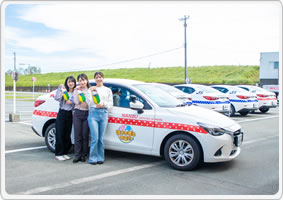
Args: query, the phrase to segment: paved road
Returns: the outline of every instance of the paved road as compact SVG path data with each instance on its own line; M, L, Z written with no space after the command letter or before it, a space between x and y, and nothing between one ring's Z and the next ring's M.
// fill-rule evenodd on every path
M81 163L74 164L70 161L59 162L55 160L54 155L45 147L44 139L34 134L29 125L30 121L28 118L23 122L17 123L5 122L5 188L7 193L11 195L121 195L273 195L277 193L279 189L279 111L277 107L266 114L256 113L244 117L238 116L232 118L241 124L245 133L242 151L239 157L229 162L210 164L205 164L194 171L184 172L171 169L162 158L126 153L111 151L106 151L106 162L102 165L93 166L86 163ZM38 147L38 149L27 150L24 148ZM28 108L28 104L21 107Z

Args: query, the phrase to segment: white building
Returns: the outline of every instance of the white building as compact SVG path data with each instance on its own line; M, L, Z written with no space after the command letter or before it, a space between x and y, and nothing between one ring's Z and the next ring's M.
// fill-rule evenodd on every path
M279 52L262 52L260 55L260 84L261 86L266 85L279 85Z

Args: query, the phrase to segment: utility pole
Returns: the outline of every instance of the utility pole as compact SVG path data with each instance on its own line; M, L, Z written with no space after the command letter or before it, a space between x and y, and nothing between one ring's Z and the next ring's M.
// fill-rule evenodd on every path
M13 113L15 116L16 112L16 81L14 78L13 83L13 92L14 90L13 99ZM14 51L14 72L16 75L16 54Z
M19 121L20 119L20 115L16 113L16 82L18 78L18 75L16 69L16 54L14 51L14 65L13 80L13 113L10 113L9 116L9 121L13 122L14 121Z
M184 21L184 42L185 56L184 55L185 59L185 83L190 83L190 79L187 78L187 46L186 35L186 31L187 25L186 20L189 19L189 14L187 17L185 14L184 18L181 18L178 20L183 21Z

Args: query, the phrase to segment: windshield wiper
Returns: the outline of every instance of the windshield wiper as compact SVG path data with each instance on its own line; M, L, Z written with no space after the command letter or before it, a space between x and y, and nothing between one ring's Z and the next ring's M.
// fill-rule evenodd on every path
M175 107L183 107L187 105L186 103L181 103L183 104L179 104Z

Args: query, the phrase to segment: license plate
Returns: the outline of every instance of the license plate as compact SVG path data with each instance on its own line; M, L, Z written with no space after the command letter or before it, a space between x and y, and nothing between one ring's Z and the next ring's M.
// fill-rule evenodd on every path
M234 136L234 142L235 146L239 147L242 143L243 139L243 134L239 134L239 135Z
M256 104L253 104L253 108L256 108Z

